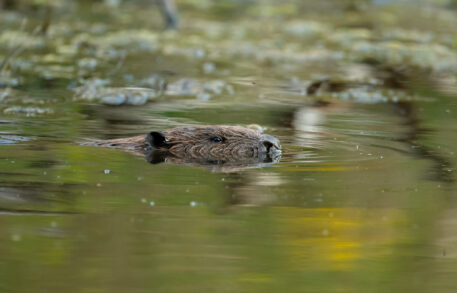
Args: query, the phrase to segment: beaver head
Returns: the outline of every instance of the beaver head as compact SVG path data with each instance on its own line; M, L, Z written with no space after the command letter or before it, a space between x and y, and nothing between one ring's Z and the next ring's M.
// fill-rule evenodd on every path
M139 136L106 140L98 140L79 143L83 145L118 149L139 155L145 155L147 160L151 163L169 162L176 164L187 164L201 166L212 166L217 165L218 168L211 170L226 172L246 168L267 166L280 161L281 155L281 146L278 139L274 137L255 130L236 126L227 126L212 125L208 126L196 126L180 127L159 132L154 131L145 136Z
M164 132L152 132L147 135L145 139L145 144L149 150L156 152L165 153L178 158L219 162L238 161L238 162L255 159L258 161L273 160L279 156L281 152L281 146L279 140L269 134L264 134L259 131L237 126L192 126L188 127L181 127L163 131Z

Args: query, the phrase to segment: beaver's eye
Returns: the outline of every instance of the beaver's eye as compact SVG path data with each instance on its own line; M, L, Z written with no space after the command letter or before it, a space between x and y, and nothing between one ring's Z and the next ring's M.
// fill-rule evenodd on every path
M221 143L223 140L224 139L218 136L213 136L215 137L211 137L211 141L217 143Z

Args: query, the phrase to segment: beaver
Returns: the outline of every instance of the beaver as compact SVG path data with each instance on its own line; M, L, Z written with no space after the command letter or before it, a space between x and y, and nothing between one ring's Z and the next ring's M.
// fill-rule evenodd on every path
M214 164L218 165L225 164L231 165L252 164L267 162L277 162L281 154L281 146L279 140L273 136L265 134L260 131L238 126L212 125L207 125L203 126L188 126L175 128L163 131L153 131L145 136L138 136L126 138L115 139L87 142L82 144L123 150L140 155L146 155L147 160L152 163L158 163L163 162L168 158L170 162L177 163Z

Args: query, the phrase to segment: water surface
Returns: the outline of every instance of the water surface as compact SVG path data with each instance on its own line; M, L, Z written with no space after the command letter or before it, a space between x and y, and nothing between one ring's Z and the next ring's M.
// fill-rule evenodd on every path
M455 32L446 28L457 21L444 6L392 6L381 1L356 7L308 1L298 3L242 3L227 1L212 5L208 2L182 1L181 14L183 27L177 32L162 32L160 19L153 7L125 3L118 7L105 8L107 4L79 5L63 2L46 38L32 34L33 25L40 22L39 12L29 10L29 22L21 32L20 24L24 11L2 11L1 56L3 60L14 43L6 32L17 35L13 40L31 39L26 50L10 63L0 92L0 290L4 292L300 292L455 292L457 267L456 168L457 121ZM283 151L281 162L261 168L247 168L225 173L203 167L171 164L149 164L143 157L119 151L77 145L82 139L127 137L178 126L199 124L258 125L281 140ZM91 100L74 94L77 87L105 80L101 88L147 87L158 73L171 87L186 78L200 82L179 92L162 93L141 105L106 105L96 93ZM316 94L306 94L308 85L324 76L329 80ZM424 18L420 21L406 17L412 8ZM140 24L132 15L145 20Z

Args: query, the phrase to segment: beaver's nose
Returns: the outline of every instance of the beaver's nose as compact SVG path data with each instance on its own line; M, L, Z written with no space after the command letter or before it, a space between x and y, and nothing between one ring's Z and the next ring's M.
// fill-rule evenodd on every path
M266 147L266 151L269 152L275 150L273 151L277 151L281 150L281 146L279 140L276 138L270 135L265 134L261 136L262 142L262 144Z

